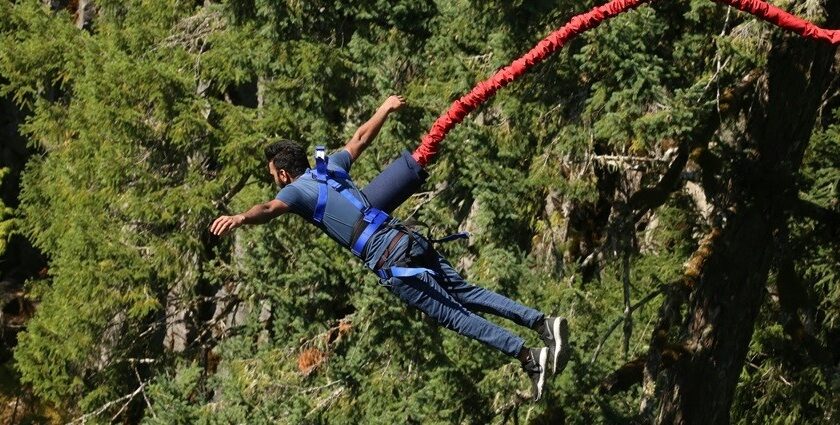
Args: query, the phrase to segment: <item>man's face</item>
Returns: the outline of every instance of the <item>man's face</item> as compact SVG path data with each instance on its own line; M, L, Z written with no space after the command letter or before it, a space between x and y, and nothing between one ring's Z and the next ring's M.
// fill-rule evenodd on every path
M281 188L288 184L292 182L291 176L283 169L278 170L274 165L273 161L269 161L268 165L269 171L276 185Z

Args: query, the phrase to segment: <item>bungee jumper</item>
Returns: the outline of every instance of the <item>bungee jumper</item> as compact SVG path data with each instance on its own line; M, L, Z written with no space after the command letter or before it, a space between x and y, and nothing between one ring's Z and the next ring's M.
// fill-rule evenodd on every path
M451 129L504 86L516 80L536 64L543 61L572 38L619 14L653 0L613 0L577 16L542 40L527 53L479 84L452 104L434 123L412 155L405 152L360 191L348 174L352 164L376 136L388 115L403 106L405 100L398 96L389 97L369 120L359 128L342 150L327 156L323 147L316 148L315 168L310 168L304 148L298 143L287 140L278 141L267 147L265 152L270 174L281 189L274 200L256 205L244 213L216 218L211 227L212 234L223 235L245 224L262 224L289 211L302 216L343 246L348 248L378 275L382 284L406 303L421 310L444 326L519 359L531 381L534 401L541 397L550 367L552 373L561 373L569 356L568 323L564 318L549 316L486 289L467 283L443 256L434 249L432 242L389 214L422 186L427 176L425 169L439 150L439 145ZM824 29L761 0L713 0L739 9L782 28L807 38L840 45L840 31ZM493 314L537 331L546 347L527 348L522 338L482 318L476 312Z
M241 214L218 217L209 228L212 233L221 236L245 224L263 224L285 213L291 212L302 217L323 231L341 245L347 248L380 278L380 282L405 303L422 311L445 327L518 359L531 381L533 400L540 399L549 373L561 373L569 356L569 331L565 318L549 316L487 289L468 283L434 247L433 242L389 214L389 208L398 205L402 196L425 178L425 169L406 151L362 192L350 177L351 166L374 139L388 116L404 106L404 98L392 95L381 105L370 119L360 127L342 149L327 157L324 147L316 147L315 167L310 167L304 147L295 141L285 140L276 141L264 149L269 172L280 189L275 199L254 206ZM493 314L537 332L545 347L528 348L523 338L475 313ZM384 209L375 206L367 196L374 198ZM391 186L385 184L388 179L399 184Z

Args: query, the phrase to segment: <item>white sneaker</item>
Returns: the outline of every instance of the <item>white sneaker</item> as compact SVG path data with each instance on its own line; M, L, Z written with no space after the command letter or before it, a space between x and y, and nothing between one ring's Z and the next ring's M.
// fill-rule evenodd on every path
M570 357L569 334L568 322L565 318L546 316L543 328L539 330L541 340L545 343L549 351L549 362L551 365L552 374L557 374L563 371Z
M533 401L538 401L542 396L546 381L548 356L549 352L548 347L544 347L537 349L529 349L530 353L530 360L522 365L523 370L528 374L532 384L532 391Z

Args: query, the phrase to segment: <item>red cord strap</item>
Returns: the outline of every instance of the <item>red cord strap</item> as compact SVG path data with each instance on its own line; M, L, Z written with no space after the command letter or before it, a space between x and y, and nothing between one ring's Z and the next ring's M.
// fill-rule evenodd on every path
M545 38L527 53L473 88L468 94L455 101L448 110L436 120L429 131L422 139L422 143L413 154L414 159L424 168L436 154L438 150L438 145L455 125L461 122L466 115L474 110L482 103L494 95L496 91L517 79L534 65L544 60L550 55L564 45L568 40L585 31L595 27L603 21L618 14L636 7L649 0L615 0L572 18L568 23Z
M840 30L833 30L821 28L810 22L789 13L769 3L759 0L712 0L716 2L729 5L748 13L784 29L814 40L823 41L833 44L840 44Z
M436 120L412 156L424 168L438 152L439 144L450 130L481 104L494 95L496 91L517 79L534 65L544 60L572 38L619 14L637 7L650 0L613 0L606 4L596 7L588 12L573 17L568 23L545 38L527 53L473 88L469 93L454 102L447 111ZM727 4L754 15L777 26L815 40L826 41L833 44L840 44L840 30L830 30L824 29L760 0L712 0L720 3Z

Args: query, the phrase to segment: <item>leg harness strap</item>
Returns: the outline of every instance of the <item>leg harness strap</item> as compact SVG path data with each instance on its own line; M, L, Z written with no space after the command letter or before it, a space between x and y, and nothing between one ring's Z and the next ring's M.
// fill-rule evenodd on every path
M387 280L393 277L408 277L415 276L419 275L423 273L428 273L435 276L435 272L433 270L426 268L412 268L395 266L385 269L381 269L374 272L379 276L380 279Z

